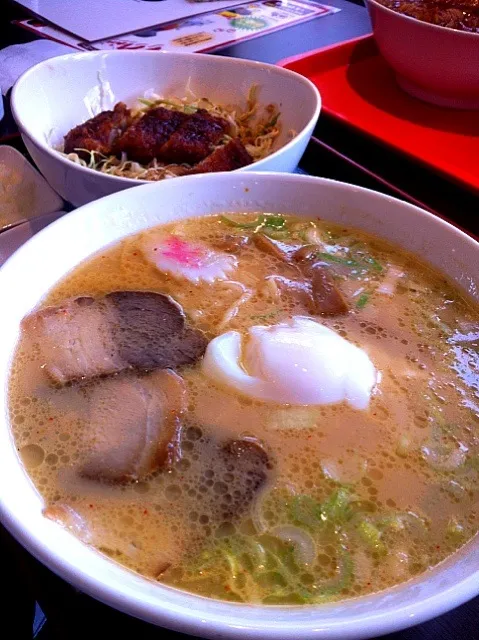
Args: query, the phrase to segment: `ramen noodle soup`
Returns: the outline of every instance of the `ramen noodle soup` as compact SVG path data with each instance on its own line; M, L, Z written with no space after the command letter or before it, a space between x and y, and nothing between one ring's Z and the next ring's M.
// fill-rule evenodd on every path
M479 314L477 306L439 274L413 256L377 238L316 219L270 214L240 214L192 219L160 226L127 238L87 260L64 278L23 322L9 385L11 422L18 451L45 504L44 515L111 558L150 579L204 596L239 602L310 605L377 592L428 571L477 534L479 521Z

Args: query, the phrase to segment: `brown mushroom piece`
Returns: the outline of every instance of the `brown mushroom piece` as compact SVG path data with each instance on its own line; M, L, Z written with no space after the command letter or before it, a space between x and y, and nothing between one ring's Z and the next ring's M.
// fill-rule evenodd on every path
M316 264L311 267L312 296L314 307L314 312L323 315L332 316L344 314L350 309L346 299L336 284L328 268L322 264Z
M117 373L129 369L146 371L176 367L193 363L203 355L207 342L202 333L189 326L181 307L171 297L153 292L119 291L98 298L80 297L57 306L45 308L31 314L23 321L22 326L26 337L39 352L42 366L54 383L61 384Z
M289 258L288 254L281 244L262 233L255 233L253 236L253 242L256 247L261 251L270 255L284 262L289 262Z
M293 261L299 264L301 268L306 274L310 271L311 267L315 260L318 252L318 245L305 245L294 251L291 257Z
M316 312L311 289L311 286L309 282L299 281L280 276L272 276L271 279L274 282L281 297L285 298L295 305L299 305L302 309L297 309L298 312L312 313Z
M211 241L212 246L225 252L235 254L240 253L241 250L249 244L250 240L248 236L228 234L220 238L216 238Z

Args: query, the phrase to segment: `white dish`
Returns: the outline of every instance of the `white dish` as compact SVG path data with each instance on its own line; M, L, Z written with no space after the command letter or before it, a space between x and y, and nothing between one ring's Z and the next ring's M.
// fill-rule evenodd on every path
M30 220L17 224L13 228L7 229L0 235L0 266L23 244L43 228L52 222L65 214L65 211L55 211L55 212L40 215Z
M40 170L54 189L76 207L108 194L138 185L145 181L107 175L82 167L63 157L55 149L63 145L63 137L70 129L120 101L133 105L150 90L162 95L184 97L188 86L199 97L204 96L220 104L244 104L251 85L259 84L258 101L264 105L274 103L280 107L282 130L271 155L237 171L293 171L299 161L306 147L320 112L321 102L318 91L310 81L295 73L271 65L244 60L201 54L137 51L100 51L60 56L43 62L28 70L17 82L12 93L12 111L28 150ZM297 134L291 139L289 131L293 131Z
M8 146L0 146L0 229L11 226L32 218L61 209L63 203L61 199L27 160L15 148Z
M248 173L195 176L148 185L96 201L57 220L25 244L0 270L0 298L2 302L2 339L0 343L0 450L3 454L0 469L0 516L3 523L29 551L66 580L87 593L125 612L153 623L201 637L276 640L360 639L395 631L441 614L479 593L479 535L439 566L407 583L377 594L339 603L313 607L266 607L219 602L182 592L148 580L121 567L84 544L41 514L42 501L21 464L8 425L6 392L10 366L21 320L62 276L90 255L128 235L169 220L220 212L263 211L315 216L366 230L409 249L449 275L457 284L479 300L478 271L479 244L458 229L422 210L389 197L357 187L309 176ZM44 260L45 255L55 256L55 260Z

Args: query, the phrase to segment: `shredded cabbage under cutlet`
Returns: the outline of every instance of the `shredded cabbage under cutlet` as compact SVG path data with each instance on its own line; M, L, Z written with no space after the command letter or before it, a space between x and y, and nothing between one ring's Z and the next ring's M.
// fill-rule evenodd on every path
M281 130L280 113L274 104L265 105L263 116L259 116L258 85L252 85L248 93L245 107L218 105L206 98L197 98L189 89L190 97L181 99L176 97L163 98L154 94L149 98L139 98L137 107L131 110L134 116L141 115L153 108L161 106L165 108L191 114L203 109L226 120L231 126L230 135L224 135L218 146L223 146L234 138L239 138L254 162L263 158L271 153L273 145ZM97 152L79 148L75 151L89 154L89 160L82 159L77 152L66 154L60 151L66 158L84 167L93 169L106 174L141 180L155 181L179 176L188 172L193 166L186 164L163 164L155 159L146 165L132 161L123 153L120 158L113 155L107 157ZM294 137L295 131L289 134Z

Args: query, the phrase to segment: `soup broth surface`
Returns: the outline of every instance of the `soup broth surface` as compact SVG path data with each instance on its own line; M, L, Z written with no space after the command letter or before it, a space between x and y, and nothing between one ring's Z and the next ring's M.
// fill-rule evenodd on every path
M40 347L23 330L11 374L10 397L11 422L18 451L46 506L45 514L121 564L152 579L205 596L243 602L313 604L379 591L429 570L471 539L479 529L479 313L477 307L444 278L410 254L361 232L322 221L285 216L243 214L225 217L211 216L162 226L145 233L175 234L186 242L199 242L236 257L236 267L221 281L193 283L161 271L146 259L141 247L146 234L131 236L81 264L51 291L40 306L57 305L80 296L102 296L114 291L152 291L168 294L181 305L191 326L201 331L208 341L231 330L245 335L251 326L274 326L295 316L312 318L366 352L379 375L366 409L358 409L345 402L317 405L296 405L260 400L213 381L200 362L176 368L184 382L187 408L181 417L180 441L170 462L133 481L109 482L88 478L78 472L87 454L84 436L89 429L89 393L99 383L96 378L57 386L46 375ZM335 316L315 314L302 287L308 282L299 259L290 256L303 246L310 249L341 291L349 310ZM218 445L242 441L264 452L268 460L265 481L254 465L263 463L259 456L246 471L218 455ZM289 257L285 261L250 239L261 232Z

